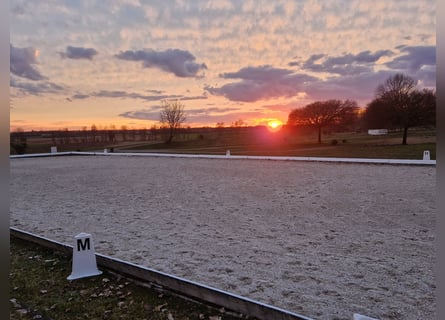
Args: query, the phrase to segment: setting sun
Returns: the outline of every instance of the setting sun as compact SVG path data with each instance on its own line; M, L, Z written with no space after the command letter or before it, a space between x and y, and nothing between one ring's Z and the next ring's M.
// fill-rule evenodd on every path
M277 128L282 125L281 121L277 120L272 120L274 121L271 121L267 124L272 128Z
M280 120L276 120L276 119L268 122L268 127L269 131L275 132L280 130L281 126L282 126L282 122Z
M270 129L275 130L275 131L280 129L280 128L283 123L279 120L272 120L267 123L267 124L269 128Z

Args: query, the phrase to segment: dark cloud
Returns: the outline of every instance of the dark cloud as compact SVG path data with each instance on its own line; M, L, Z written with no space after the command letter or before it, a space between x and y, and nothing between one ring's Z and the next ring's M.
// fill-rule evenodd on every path
M38 52L35 48L31 47L21 48L15 47L10 43L10 72L15 75L24 78L35 81L39 80L43 80L47 79L39 71L35 69L32 65L38 64L37 59Z
M372 64L384 56L390 56L394 53L389 50L381 50L376 52L364 51L357 54L347 54L335 57L329 57L324 54L313 55L301 65L302 69L314 72L323 72L344 75L353 75L355 74L373 71ZM323 62L319 62L322 58Z
M248 119L262 117L264 116L262 112L256 111L252 112L240 111L243 109L230 107L223 108L217 107L208 107L210 108L186 109L187 122L192 123L212 123L223 122L229 125L231 123L240 119ZM119 114L120 117L132 119L145 120L159 121L161 106L151 106L151 107L144 109L129 111Z
M265 66L253 67L247 67L243 68L236 72L226 73L220 75L220 77L228 79L238 79L260 81L267 81L282 78L292 73L294 71L290 70L277 68L273 68L272 66L266 65Z
M219 76L225 79L241 79L241 81L229 83L218 87L205 86L206 91L214 95L221 95L232 101L238 101L251 102L281 97L292 97L300 93L305 93L307 99L354 99L360 104L364 104L374 98L375 88L389 77L393 75L395 71L402 72L415 79L421 87L435 88L435 73L436 55L434 46L401 46L396 48L401 54L396 54L397 50L363 51L357 54L346 54L339 56L331 57L324 54L314 54L305 61L301 62L296 61L289 64L291 66L298 66L305 71L327 73L333 75L323 79L309 76L302 73L295 73L291 70L274 68L270 66L252 67L243 68L236 72L224 73ZM385 64L390 70L375 71L375 63L382 57L395 58Z
M372 54L370 51L364 51L356 55L355 60L359 63L373 63L377 61L382 57L387 56L392 56L394 53L390 50L380 50Z
M152 107L145 109L137 110L133 111L129 111L119 114L118 116L126 118L144 120L150 120L159 121L161 106L152 106Z
M204 100L208 99L208 98L207 94L202 94L204 95L197 96L193 96L187 97L188 96L183 96L179 99L182 101L195 100Z
M303 91L306 82L317 80L314 77L303 74L296 74L291 70L276 68L269 66L261 66L257 67L249 67L243 68L236 72L230 73L225 73L219 76L226 79L242 79L239 82L226 84L220 87L205 86L205 90L214 95L218 95L223 96L230 100L235 101L253 102L255 101L281 97L291 97Z
M164 99L171 99L180 98L183 96L177 95L144 95L142 94L123 91L115 90L117 91L100 90L102 91L94 92L89 94L90 97L115 98L120 98L141 99L147 101L156 101ZM75 98L74 95L73 98Z
M222 114L231 112L235 112L241 110L240 108L227 107L223 108L219 107L210 107L206 108L202 108L187 110L187 114L189 114L193 116L207 115L212 114Z
M101 91L89 93L90 94L76 94L71 97L71 99L84 99L92 97L107 98L117 98L126 99L124 98L133 99L139 99L147 101L158 101L166 99L194 100L205 99L209 98L205 95L199 96L191 96L189 97L180 95L176 95L158 94L162 91L154 90L148 90L148 92L158 93L157 94L151 95L147 95L136 93L117 90L114 91L102 90Z
M73 99L85 99L90 97L89 95L83 94L76 94L71 97Z
M313 64L317 61L326 56L325 54L314 54L309 57L309 59L304 63L307 64L311 65Z
M10 82L10 87L15 88L22 94L29 94L38 96L43 93L63 93L66 89L65 87L51 82L46 81L32 82L23 82L11 77Z
M196 58L190 52L178 49L170 49L163 51L155 51L151 49L144 49L146 50L128 51L122 52L114 56L117 57L116 58L129 61L141 61L144 68L156 68L172 73L178 77L199 77L199 72L208 68L204 63L199 64L195 62Z
M65 52L59 52L59 53L62 58L77 59L85 59L92 60L94 56L99 53L93 48L87 48L79 47L67 46Z
M157 94L161 94L164 92L161 90L147 90L147 92Z
M410 72L416 72L420 70L423 66L436 66L436 46L401 46L397 48L404 54L385 64L390 68L396 70L406 70Z

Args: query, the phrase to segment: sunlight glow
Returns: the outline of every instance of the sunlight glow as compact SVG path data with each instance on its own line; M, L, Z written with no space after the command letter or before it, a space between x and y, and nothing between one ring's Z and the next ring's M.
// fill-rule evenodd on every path
M279 120L272 120L268 122L268 128L270 132L276 132L280 130L282 125L282 122Z
M274 129L276 129L282 125L282 122L278 120L273 120L268 122L268 126Z

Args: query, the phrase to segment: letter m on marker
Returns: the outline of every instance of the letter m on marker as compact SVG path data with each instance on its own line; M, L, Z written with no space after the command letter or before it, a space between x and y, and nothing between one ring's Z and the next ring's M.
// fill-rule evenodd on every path
M83 239L78 239L77 242L77 251L86 250L90 250L90 238L85 238L83 243L82 240Z

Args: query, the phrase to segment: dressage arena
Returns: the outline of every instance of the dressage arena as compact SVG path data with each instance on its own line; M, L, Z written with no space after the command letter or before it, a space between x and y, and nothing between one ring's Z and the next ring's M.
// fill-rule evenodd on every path
M426 166L257 160L106 156L60 156L53 157L10 159L10 226L71 245L75 235L85 231L93 236L96 252L168 273L317 319L352 319L353 312L381 319L436 319L435 283L436 166Z

